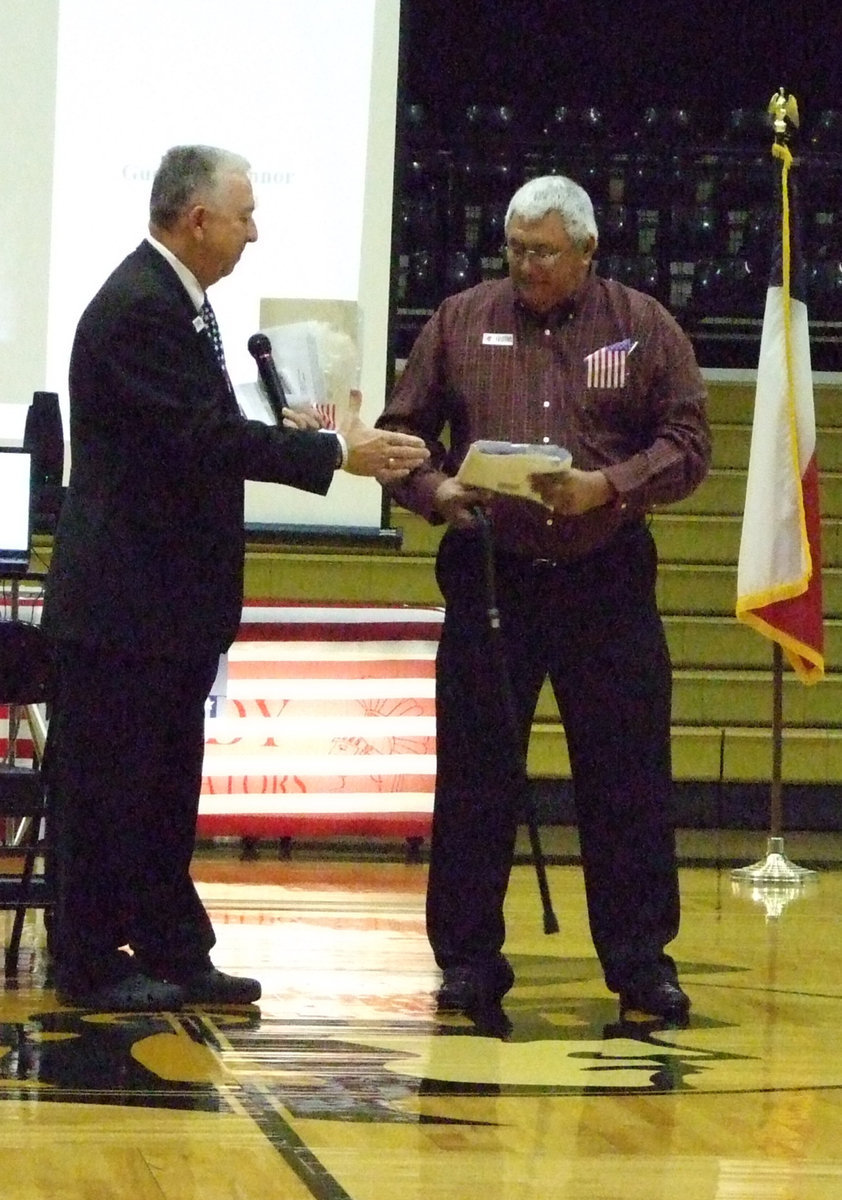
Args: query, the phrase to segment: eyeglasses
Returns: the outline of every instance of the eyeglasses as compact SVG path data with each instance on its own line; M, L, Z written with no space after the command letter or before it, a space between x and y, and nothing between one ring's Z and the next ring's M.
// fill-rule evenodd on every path
M530 259L536 260L540 266L550 266L563 255L564 249L554 249L548 246L540 245L533 247L528 247L518 241L507 241L504 245L503 250L507 258L519 261Z

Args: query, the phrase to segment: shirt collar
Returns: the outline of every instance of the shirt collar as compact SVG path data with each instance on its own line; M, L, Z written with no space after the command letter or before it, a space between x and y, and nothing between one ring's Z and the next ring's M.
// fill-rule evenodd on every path
M516 293L514 301L516 311L527 321L544 328L558 328L565 324L575 316L577 305L577 298L573 297L564 303L543 313L536 312L525 305Z
M543 328L558 328L566 324L575 317L583 302L585 294L591 283L593 273L591 269L576 293L566 301L544 313L537 313L526 306L522 301L512 285L514 297L514 306L517 312L527 320Z
M150 235L146 235L148 243L160 253L172 267L185 288L198 311L200 310L205 299L205 292L192 272L165 246Z

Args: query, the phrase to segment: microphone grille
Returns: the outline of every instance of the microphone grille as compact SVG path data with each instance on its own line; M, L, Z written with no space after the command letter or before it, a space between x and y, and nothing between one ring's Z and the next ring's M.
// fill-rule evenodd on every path
M267 335L261 332L257 332L250 336L247 345L248 351L252 356L263 355L271 352L271 343Z

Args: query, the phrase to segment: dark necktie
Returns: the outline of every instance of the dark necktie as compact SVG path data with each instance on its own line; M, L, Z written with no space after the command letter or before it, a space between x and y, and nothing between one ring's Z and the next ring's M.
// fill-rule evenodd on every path
M215 315L210 302L205 298L200 311L202 318L209 333L217 360L222 370L226 371L225 359L219 330Z
M205 297L200 312L210 338L217 361L224 375L229 395L238 412L242 415L242 410L239 405L227 371L220 333L214 312L209 301Z

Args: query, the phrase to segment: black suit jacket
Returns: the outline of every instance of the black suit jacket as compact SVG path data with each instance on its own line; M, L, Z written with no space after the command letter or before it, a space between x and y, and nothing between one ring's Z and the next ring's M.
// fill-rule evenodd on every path
M244 548L244 479L269 480L325 495L336 465L337 439L314 432L288 432L241 417L206 330L196 330L194 305L172 267L155 248L145 241L117 267L81 316L73 345L69 377L71 476L55 539L41 623L53 637L145 655L192 658L227 649L237 630L241 613Z

